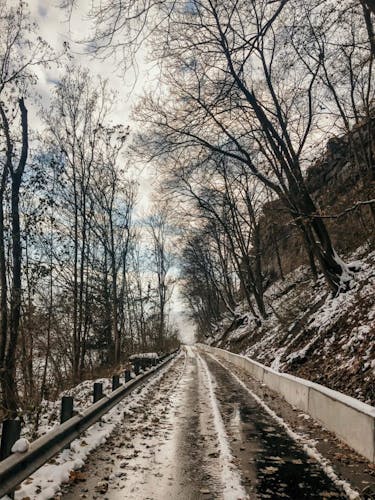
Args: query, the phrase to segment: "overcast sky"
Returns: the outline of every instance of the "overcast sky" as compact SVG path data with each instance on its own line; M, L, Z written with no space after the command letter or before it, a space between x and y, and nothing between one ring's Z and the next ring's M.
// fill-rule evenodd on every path
M29 5L32 16L40 27L40 34L57 52L62 50L64 42L68 42L73 56L72 64L80 65L88 68L93 75L99 75L109 80L111 88L119 94L111 119L116 123L130 125L131 129L136 127L131 118L132 107L146 89L155 84L155 72L145 61L145 57L139 56L137 71L131 70L124 75L119 69L119 63L108 57L104 61L90 56L85 45L79 42L89 35L92 26L88 16L92 0L81 0L77 3L69 22L67 18L67 13L58 7L59 0L29 0ZM157 188L157 178L150 167L140 165L137 179L140 183L137 209L138 217L149 209L153 193ZM187 320L181 298L177 287L173 297L172 310L172 321L178 326L184 341L192 343L194 336L194 326ZM46 106L50 100L53 93L54 85L59 78L63 69L56 66L46 70L39 68L37 90ZM40 127L40 121L35 111L30 110L33 128ZM154 75L154 81L150 81L150 73Z
M91 26L88 16L91 0L81 0L76 6L70 19L67 19L67 12L58 7L58 0L29 0L29 4L32 15L39 25L41 36L57 50L61 51L64 42L68 42L73 56L72 64L79 64L89 68L93 74L97 74L109 79L112 88L120 93L117 107L113 115L114 121L128 121L132 105L143 89L139 78L134 90L133 87L135 82L134 75L131 71L125 77L119 73L111 57L104 60L94 59L87 54L87 45L78 42L89 35ZM49 99L53 85L59 75L59 70L55 66L48 71L40 70L38 89L45 98Z

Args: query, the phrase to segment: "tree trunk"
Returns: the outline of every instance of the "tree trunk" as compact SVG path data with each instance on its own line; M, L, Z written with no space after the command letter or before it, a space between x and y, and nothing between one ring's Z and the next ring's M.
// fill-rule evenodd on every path
M0 194L0 285L1 289L0 294L0 378L3 396L5 392L5 358L7 345L8 329L8 297L7 270L5 240L5 226L4 215L5 192L9 173L11 169L13 146L10 139L9 124L2 105L0 103L0 112L7 144L6 153L6 163L4 166L1 179Z
M279 246L275 233L274 229L274 225L272 223L271 228L271 234L273 246L274 246L276 255L279 273L281 280L284 281L285 277L283 271L281 258Z
M308 245L312 250L319 263L327 283L334 294L348 290L350 278L348 274L348 270L345 265L338 257L333 247L331 239L326 227L323 219L319 216L314 203L308 192L300 189L298 197L293 197L292 200L294 201L299 213L295 218L298 226L307 237Z
M112 258L112 327L114 347L114 361L117 365L120 361L121 346L120 339L120 334L118 326L118 308L117 285L117 281L116 264L114 256Z
M22 151L17 169L11 173L12 182L11 197L12 244L12 280L9 339L5 361L4 386L4 402L7 413L11 417L16 416L18 405L18 400L16 382L16 377L15 356L17 348L21 313L22 275L22 251L20 227L19 200L20 188L23 174L27 159L28 151L28 132L27 111L23 99L19 99L19 104L21 115L22 137Z
M8 326L8 308L7 297L8 293L7 286L7 274L6 257L4 227L4 198L5 184L4 179L6 178L6 174L4 171L2 178L2 183L0 195L1 196L0 201L0 288L1 286L0 296L0 370L2 370L4 364L7 340Z
M257 306L263 319L267 317L264 300L263 275L262 269L261 248L260 228L259 224L255 220L254 216L254 236L253 240L254 244L255 260L254 273L256 293L255 298L256 298Z
M297 219L296 224L301 231L304 244L309 263L309 266L314 280L316 281L318 277L318 273L315 261L314 252L314 238L312 234L311 228L306 225L299 219Z
M375 15L375 0L361 0L364 5Z
M73 169L73 178L74 200L74 243L73 282L73 340L72 363L72 376L73 384L78 383L79 373L80 345L78 326L78 254L79 250L78 245L78 203L77 182L75 169Z

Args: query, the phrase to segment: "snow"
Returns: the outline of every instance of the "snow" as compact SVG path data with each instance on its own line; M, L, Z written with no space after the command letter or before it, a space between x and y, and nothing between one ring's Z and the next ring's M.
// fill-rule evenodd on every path
M133 409L142 405L142 401L154 387L157 387L159 382L165 371L169 369L171 364L162 368L152 379L147 382L145 386L135 390L129 397L125 397L122 401L107 413L96 423L78 438L71 443L69 448L62 451L52 460L34 472L30 478L22 483L20 487L15 493L15 500L21 500L25 498L32 500L48 500L52 498L59 492L61 484L68 481L71 472L81 468L85 462L90 452L105 442L116 426L123 419L125 414L131 413ZM80 393L86 395L87 386L86 381L70 392ZM92 381L90 381L90 404L92 393ZM181 354L175 357L171 363L174 364ZM82 407L89 403L84 399ZM107 386L111 385L109 379ZM6 496L0 500L6 500Z
M302 266L287 275L284 281L280 280L272 284L265 292L265 302L268 315L259 327L252 319L245 302L241 303L236 309L236 313L244 317L248 316L247 323L228 333L226 329L229 323L228 317L216 327L212 339L208 344L238 352L238 346L244 346L240 353L269 367L278 372L305 371L304 366L313 368L311 378L341 391L346 391L366 402L372 402L372 397L365 380L375 376L372 364L374 357L374 351L371 347L371 336L375 329L375 277L374 273L375 251L369 252L367 247L361 247L350 256L348 266L350 275L355 277L350 284L350 290L332 298L322 274L315 283L308 269ZM335 358L338 362L329 367L330 358ZM322 370L315 368L322 363ZM353 274L354 266L357 272Z
M342 274L340 278L340 285L338 290L337 295L339 295L341 291L346 291L348 286L351 288L355 286L355 282L354 281L355 277L354 270L361 268L361 264L358 260L354 266L353 264L353 272L349 267L338 255L334 249L333 251L334 255L334 259L339 266L340 266L342 270Z
M287 423L280 417L262 400L250 389L246 385L236 374L230 372L232 377L236 380L275 421L285 429L289 436L302 446L307 455L317 461L330 479L340 488L342 488L350 500L360 499L360 494L352 488L348 482L339 478L328 460L322 456L316 448L315 443L291 429ZM215 355L208 354L227 371L228 369Z
M134 354L129 357L130 362L131 361L135 359L157 359L159 358L158 354L154 352L149 352L151 353L144 353Z
M220 451L220 456L222 463L222 474L223 496L224 500L235 500L248 498L241 484L241 478L238 470L233 467L233 457L231 453L227 435L225 430L224 423L222 418L214 391L212 377L205 361L198 353L198 360L202 367L206 375L209 394L214 420L214 424L218 439Z
M277 372L281 371L280 370L280 364L281 358L285 351L285 348L281 348L276 352L275 357L272 363L271 364L271 369L272 369Z
M20 439L16 441L11 449L11 452L14 453L24 453L29 450L30 444L28 440L24 438L20 438Z

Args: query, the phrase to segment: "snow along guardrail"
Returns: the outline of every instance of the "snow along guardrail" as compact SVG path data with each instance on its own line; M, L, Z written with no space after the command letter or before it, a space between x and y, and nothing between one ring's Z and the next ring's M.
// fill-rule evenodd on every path
M103 397L86 410L79 416L74 416L48 433L31 443L29 450L24 453L14 453L7 458L0 462L0 498L14 491L18 485L79 436L125 397L132 392L161 368L175 357L178 350L161 359L163 360L156 366L151 368L112 392L110 396L103 395Z
M307 380L287 374L278 372L246 357L215 347L199 344L200 348L230 362L247 372L254 378L283 396L288 403L307 413L348 445L375 464L375 408L356 399Z

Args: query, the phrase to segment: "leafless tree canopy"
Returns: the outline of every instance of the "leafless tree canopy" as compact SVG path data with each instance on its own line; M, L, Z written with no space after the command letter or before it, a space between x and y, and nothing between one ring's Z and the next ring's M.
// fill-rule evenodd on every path
M344 247L330 223L362 210L366 211L365 240L372 245L375 221L374 192L374 108L375 6L373 0L224 0L160 1L146 0L93 1L89 15L95 30L82 42L93 57L112 58L122 70L140 62L144 53L159 69L159 85L141 98L133 113L136 124L132 135L127 124L112 121L121 95L112 92L110 82L77 65L68 56L68 44L58 53L42 40L24 2L0 1L0 361L1 415L15 415L21 406L36 415L36 428L41 401L71 383L77 383L95 370L122 366L129 354L138 350L167 350L178 342L170 311L177 285L201 334L210 335L222 317L236 318L241 303L259 325L271 312L264 295L271 282L286 277L282 251L290 243L280 235L281 222L295 233L313 277L322 276L333 296L348 291L356 279L356 267L348 264L338 250ZM339 156L357 175L358 197L345 207L321 206L309 181L312 173ZM139 186L134 163L138 160L156 172L157 190L151 213L144 217L139 212ZM48 105L37 103L34 89L39 69L51 69L57 61L61 68ZM61 6L69 17L76 16L75 0L64 0ZM28 111L39 106L40 129L36 130ZM265 264L265 255L273 252L275 265L271 273Z

